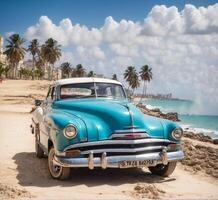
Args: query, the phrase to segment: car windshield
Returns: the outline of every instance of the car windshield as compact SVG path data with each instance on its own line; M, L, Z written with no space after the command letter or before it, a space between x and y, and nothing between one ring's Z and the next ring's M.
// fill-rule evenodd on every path
M69 84L61 86L60 93L60 99L77 98L102 97L118 99L122 99L126 98L124 91L122 86L118 84L108 83L78 83L74 84Z

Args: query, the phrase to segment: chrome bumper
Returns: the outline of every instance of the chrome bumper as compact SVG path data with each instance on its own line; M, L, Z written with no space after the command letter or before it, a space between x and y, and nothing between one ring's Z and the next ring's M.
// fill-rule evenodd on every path
M107 156L105 151L101 157L94 157L94 156L93 152L90 152L88 158L77 158L61 157L55 156L53 161L55 165L59 165L65 167L89 167L87 168L92 169L95 167L100 167L104 169L109 168L122 168L122 167L119 162L126 161L137 161L150 160L154 160L154 164L149 166L154 166L158 164L165 164L165 166L168 162L180 160L184 158L184 155L182 150L172 152L168 152L164 149L163 148L162 152L156 153L149 153L137 155L123 156Z

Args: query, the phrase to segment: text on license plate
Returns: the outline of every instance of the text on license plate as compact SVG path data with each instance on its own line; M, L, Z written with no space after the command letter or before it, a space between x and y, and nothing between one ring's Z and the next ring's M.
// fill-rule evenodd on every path
M154 165L154 162L156 161L152 160L143 160L139 161L121 161L119 164L120 168L125 168L134 167L138 167L149 166Z

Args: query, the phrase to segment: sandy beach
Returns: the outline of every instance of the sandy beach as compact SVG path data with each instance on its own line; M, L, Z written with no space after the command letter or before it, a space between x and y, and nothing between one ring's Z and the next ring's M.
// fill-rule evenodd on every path
M217 158L218 146L208 142L203 142L187 138L183 139L185 149L187 158L184 162L179 163L175 171L172 176L165 178L151 175L147 169L127 169L123 170L117 169L109 169L105 170L97 169L92 170L84 169L72 169L70 180L64 181L53 180L50 176L47 167L47 158L39 159L35 156L34 149L34 137L30 132L31 114L29 113L33 105L34 98L43 98L46 94L49 81L43 81L5 80L0 85L0 178L0 199L61 199L137 199L147 198L154 199L217 199L218 195L218 177L216 177L217 165ZM193 164L191 159L197 159L196 156L199 149L211 151L209 157L205 156L214 166L206 166L207 160L202 159L205 165L201 165L201 163ZM214 174L207 172L206 168L210 168ZM197 162L201 159L199 155ZM195 168L200 165L200 169Z

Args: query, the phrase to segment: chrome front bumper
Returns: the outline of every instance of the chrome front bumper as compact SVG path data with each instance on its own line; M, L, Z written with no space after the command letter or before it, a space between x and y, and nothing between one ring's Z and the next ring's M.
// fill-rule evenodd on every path
M153 153L149 153L137 155L113 156L107 156L106 152L103 152L101 157L94 157L92 150L89 154L88 158L75 158L63 157L55 156L53 162L57 165L65 167L89 167L87 168L92 169L95 167L100 167L104 169L109 168L122 168L122 167L119 162L126 161L135 161L154 160L153 165L149 166L154 166L158 164L165 164L165 166L168 162L180 160L184 158L184 155L182 150L180 150L172 152L167 152L164 148L161 152Z

